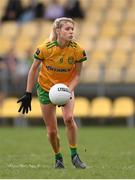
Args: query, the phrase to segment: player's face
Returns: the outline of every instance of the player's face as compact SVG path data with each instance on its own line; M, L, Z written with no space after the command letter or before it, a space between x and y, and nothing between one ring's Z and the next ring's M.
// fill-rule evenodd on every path
M71 22L67 22L63 24L63 25L59 30L59 34L60 38L66 41L69 41L73 39L74 35L74 26Z

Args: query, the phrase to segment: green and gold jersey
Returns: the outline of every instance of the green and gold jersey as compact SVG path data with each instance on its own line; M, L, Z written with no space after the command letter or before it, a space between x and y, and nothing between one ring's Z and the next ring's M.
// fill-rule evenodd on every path
M53 42L47 41L46 42L37 47L37 49L35 53L34 54L34 58L42 61L42 65L39 74L38 81L41 87L47 91L55 84L58 83L63 83L67 85L69 85L72 80L76 74L75 62L76 63L80 63L86 60L87 60L86 54L84 50L76 42L72 41L70 41L66 47L62 48L59 46L57 41L51 41Z

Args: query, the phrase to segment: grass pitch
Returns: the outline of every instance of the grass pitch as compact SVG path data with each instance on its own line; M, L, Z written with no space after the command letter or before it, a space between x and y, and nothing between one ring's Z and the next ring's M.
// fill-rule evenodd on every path
M78 139L78 151L82 160L87 164L88 168L83 170L74 168L71 163L70 154L66 137L65 129L60 127L60 132L62 151L64 157L65 169L59 170L54 169L54 158L53 153L47 139L46 134L46 130L43 128L33 128L0 128L0 178L29 179L72 179L76 179L109 178L119 178L124 179L135 178L135 129L131 129L122 127L99 127L79 128Z

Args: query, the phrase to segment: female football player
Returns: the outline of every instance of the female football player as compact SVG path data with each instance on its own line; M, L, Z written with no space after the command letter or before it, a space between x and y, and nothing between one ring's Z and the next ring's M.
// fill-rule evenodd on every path
M23 97L21 97L18 101L21 105L18 112L27 113L30 109L31 111L32 90L35 82L35 78L38 70L39 65L41 65L40 71L38 77L37 92L41 107L43 118L47 129L47 133L50 143L55 154L55 168L64 168L63 158L62 154L60 150L60 140L58 135L58 131L56 115L56 106L52 104L49 98L49 90L54 84L58 83L62 83L66 84L69 88L71 93L71 99L65 106L61 107L62 109L63 118L67 131L67 135L69 146L71 153L71 160L73 165L77 168L82 168L83 170L87 166L81 161L77 152L77 127L74 118L73 114L74 104L75 99L74 98L74 90L78 83L82 67L82 62L86 60L86 56L85 52L78 44L78 43L73 40L74 36L74 28L75 22L70 18L61 17L55 20L53 25L53 29L48 40L39 46L37 48L34 54L34 61L30 69L28 76L26 91Z

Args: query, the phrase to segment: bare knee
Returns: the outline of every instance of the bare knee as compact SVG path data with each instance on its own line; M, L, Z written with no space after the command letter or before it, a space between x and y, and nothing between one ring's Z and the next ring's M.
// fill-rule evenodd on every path
M75 126L74 119L72 115L66 115L64 118L65 125L68 127L72 127Z
M49 138L53 138L57 137L57 130L53 129L55 130L51 129L49 129L47 132L47 134Z

